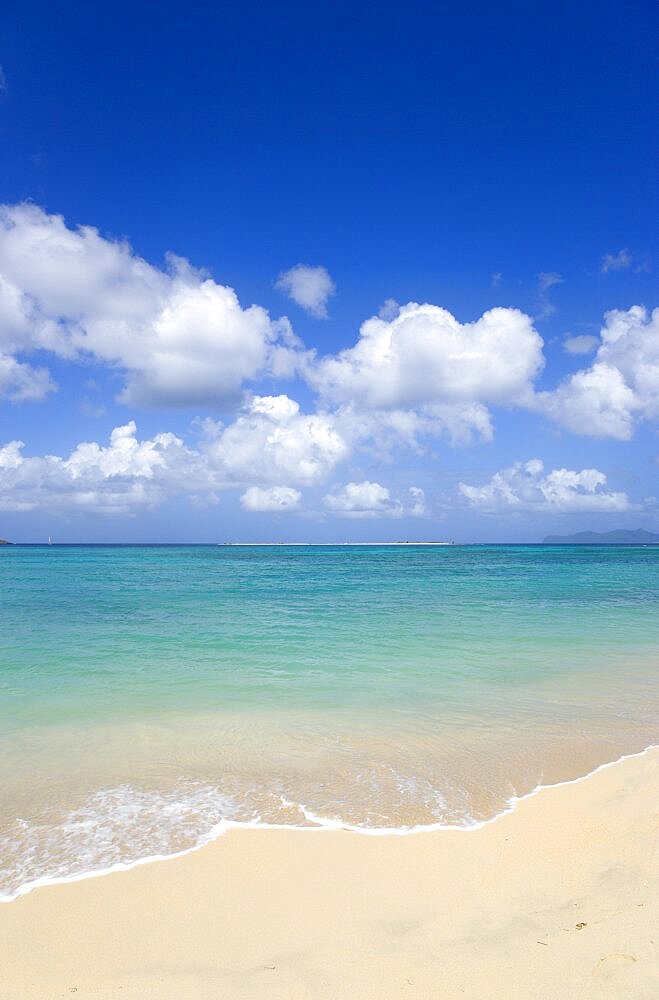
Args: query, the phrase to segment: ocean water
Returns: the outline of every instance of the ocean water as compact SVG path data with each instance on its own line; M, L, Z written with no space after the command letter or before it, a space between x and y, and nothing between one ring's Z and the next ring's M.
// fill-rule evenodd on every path
M492 818L539 785L580 777L603 763L659 742L659 547L481 546L390 546L14 546L0 550L0 894L5 900L35 885L188 849L235 825L347 826L373 833L445 826L469 827Z

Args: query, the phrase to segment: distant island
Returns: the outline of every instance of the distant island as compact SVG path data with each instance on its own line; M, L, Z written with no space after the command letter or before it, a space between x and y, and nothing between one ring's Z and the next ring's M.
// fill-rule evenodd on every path
M453 541L383 541L335 542L237 542L225 541L216 545L239 547L273 547L277 546L292 547L363 547L367 546L378 547L411 546L451 546L457 544Z
M543 544L615 544L619 545L630 544L659 544L659 534L640 529L632 530L622 529L602 533L590 531L579 532L571 535L548 535L543 540Z
M9 541L2 539L0 539L0 545L9 545L14 544Z

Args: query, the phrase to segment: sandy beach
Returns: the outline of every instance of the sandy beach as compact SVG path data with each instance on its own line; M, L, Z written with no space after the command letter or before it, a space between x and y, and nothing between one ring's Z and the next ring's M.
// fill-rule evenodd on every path
M81 998L308 998L537 998L541 1000L617 997L654 998L659 980L657 822L659 795L659 749L611 765L580 781L547 789L519 803L514 812L471 832L438 831L404 836L367 836L341 831L236 830L193 854L79 882L46 887L0 907L0 996L5 1000L77 996Z

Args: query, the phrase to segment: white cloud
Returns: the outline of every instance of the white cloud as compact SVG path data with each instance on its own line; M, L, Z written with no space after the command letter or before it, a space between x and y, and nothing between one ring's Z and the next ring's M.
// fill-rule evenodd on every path
M84 480L89 473L97 473L104 479L115 477L128 476L138 478L153 479L156 472L170 465L168 453L171 449L182 451L183 447L181 439L170 433L157 434L153 439L141 442L136 439L136 424L131 420L128 424L115 428L111 434L109 447L104 448L93 442L79 444L65 463L73 480Z
M286 396L251 398L240 415L226 427L209 419L197 424L201 432L195 448L173 433L165 432L140 440L134 420L114 429L105 445L92 440L80 443L67 455L26 456L23 441L10 441L0 449L0 510L26 511L43 507L54 515L85 511L98 514L129 514L154 507L177 495L187 497L196 508L217 503L223 490L242 488L241 505L246 511L292 511L300 508L302 496L299 487L319 484L349 453L351 442L369 431L366 427L326 415L301 413L298 403ZM391 497L388 488L367 481L347 484L337 495L325 497L325 508L347 517L422 515L426 514L424 490L411 486L408 506Z
M426 502L425 493L423 489L415 486L411 486L408 491L411 501L411 506L407 513L412 516L419 517L425 516L428 512Z
M593 335L582 334L566 337L563 342L563 346L566 352L573 355L577 355L588 354L595 350L599 344L599 338Z
M624 440L631 438L636 420L655 418L659 413L659 308L650 315L644 307L634 306L627 311L615 310L606 313L596 356L591 367L577 372L552 391L540 393L535 397L535 405L561 424L576 433L612 437Z
M55 389L55 385L46 369L42 368L35 368L26 363L21 363L9 355L0 353L0 397L5 396L13 401L34 400L40 400Z
M291 508L297 492L293 485L281 486L281 481L307 486L321 481L348 453L348 444L334 426L331 416L301 414L297 403L285 396L252 398L241 415L227 427L206 420L198 448L190 448L174 433L158 433L152 439L138 440L135 422L113 429L108 446L92 442L81 443L66 457L52 456L25 457L21 441L12 441L0 449L0 509L23 511L45 506L50 510L68 511L82 508L102 513L128 513L155 506L175 494L187 495L197 503L216 502L218 492L238 487L246 488L242 505L253 510L258 502L277 503L276 509Z
M538 398L542 409L558 423L574 433L603 437L607 436L623 440L632 438L636 397L617 368L601 363L596 363L591 368L577 372L554 391L540 394Z
M207 421L205 449L214 467L223 472L227 479L236 482L276 485L283 482L299 485L312 485L320 481L341 461L349 454L350 444L342 434L336 417L323 413L307 415L300 412L299 404L285 395L275 396L255 396L246 405L244 412L227 427Z
M405 505L399 500L392 497L389 489L376 482L366 480L360 483L350 482L335 494L329 494L324 497L324 506L330 512L339 516L353 518L371 518L385 516L398 518L407 515L414 517L422 517L428 514L424 490L415 486L408 487L409 505Z
M378 313L379 318L386 321L390 321L396 318L399 314L401 306L394 298L387 298L379 308Z
M549 298L549 292L551 288L563 282L562 276L556 272L542 272L537 275L538 282L537 286L538 314L538 318L547 318L556 312L556 308Z
M310 266L302 264L298 264L288 270L280 273L274 287L289 297L298 305L310 314L319 318L327 318L327 303L330 297L335 294L335 285L327 269L321 266Z
M237 400L244 383L272 371L281 376L293 372L299 346L286 319L274 323L261 306L242 308L234 291L192 268L184 259L169 255L166 270L157 269L137 256L126 243L104 239L93 226L70 230L60 216L50 215L30 204L0 207L0 349L9 355L42 348L70 360L92 359L125 372L126 381L121 396L124 402L141 405L167 405L219 404Z
M276 486L265 489L257 486L251 486L243 494L240 501L243 508L251 512L285 512L299 509L301 498L300 490L284 486Z
M493 428L490 414L487 408L479 403L460 405L445 405L437 404L424 407L418 419L419 431L435 437L445 434L453 445L469 444L475 438L485 441L491 441L493 437Z
M299 487L321 482L358 444L386 454L394 444L421 450L425 439L445 435L454 443L492 439L492 406L536 408L577 433L629 438L637 421L659 415L659 313L649 316L642 307L608 313L600 338L568 337L564 348L572 355L597 347L593 362L550 391L535 394L534 383L544 364L543 342L530 317L512 308L494 308L473 322L462 324L446 310L435 305L387 301L380 313L363 323L356 344L321 359L303 349L286 320L273 321L259 305L243 309L233 291L192 268L185 260L171 256L162 270L138 257L126 243L105 239L93 228L68 229L62 218L25 204L0 208L0 395L16 400L42 398L56 388L48 372L33 359L48 352L67 361L102 364L123 375L122 402L137 405L245 405L229 427L215 424L204 445L216 474L234 485ZM301 374L320 395L319 412L304 415L288 396L248 396L255 379L288 377ZM332 282L324 269L298 266L285 274L309 308L323 311ZM562 279L551 271L538 276L541 296Z
M242 505L247 509L292 509L300 501L299 487L319 485L349 456L356 445L368 443L381 456L393 442L416 448L416 435L438 430L434 423L425 424L414 413L397 412L358 414L345 407L334 413L302 413L298 403L284 395L248 397L239 415L227 425L208 419L197 422L198 442L194 447L168 431L141 441L134 420L113 430L107 445L90 440L77 445L69 455L25 456L22 442L9 442L0 452L0 509L27 510L41 507L60 512L83 509L100 513L128 513L158 505L174 495L187 496L197 507L215 503L223 490L243 488ZM330 498L327 507L347 511L353 501L362 502L362 517L374 513L423 515L426 507L422 489L411 487L407 504L392 500L385 488L375 484L352 484L336 498Z
M348 403L359 409L399 409L424 406L451 409L464 415L469 408L480 407L478 419L481 424L488 419L485 405L489 403L511 404L522 401L532 391L532 382L543 365L542 342L529 317L514 309L498 308L490 310L474 323L461 324L446 310L433 305L409 303L390 321L374 316L362 325L358 343L336 355L327 356L307 367L306 377L324 398L335 403Z
M637 254L633 254L628 248L624 248L615 254L605 254L602 259L601 268L601 273L605 274L613 272L632 269L635 274L646 272L651 270L651 261L649 257Z
M0 449L0 510L29 510L42 506L51 511L89 510L102 513L127 513L142 508L149 508L162 501L170 491L191 486L196 456L185 448L182 441L173 434L158 434L152 440L137 441L135 424L131 422L112 431L109 445L105 448L91 441L78 445L67 458L49 455L41 457L24 457L22 441L12 441Z
M400 504L392 502L389 489L375 482L364 481L360 483L351 482L345 485L339 493L326 495L324 499L325 507L331 512L340 516L354 518L370 518L384 515L399 516L403 513Z
M608 273L612 271L617 271L629 268L632 264L633 258L628 248L623 248L616 254L605 254L602 259L601 270L602 273Z
M512 509L521 510L534 510L557 513L591 512L620 512L632 508L627 496L624 492L609 492L604 490L607 479L605 474L596 469L584 469L579 472L563 468L554 470L545 475L543 463L537 458L524 463L518 462L511 467L496 473L488 483L480 487L459 483L459 491L472 506L488 512L498 512Z
M424 452L433 438L446 437L454 445L470 444L476 437L486 442L492 439L493 430L488 410L479 404L449 405L436 405L412 409L362 409L352 405L341 406L332 413L334 423L350 450L358 446L372 454L380 460L389 460L396 448L403 447L419 454Z

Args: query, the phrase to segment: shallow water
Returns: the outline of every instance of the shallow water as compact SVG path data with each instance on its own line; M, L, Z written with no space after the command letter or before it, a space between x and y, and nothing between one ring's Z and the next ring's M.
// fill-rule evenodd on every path
M7 894L38 878L64 876L188 848L231 821L309 825L324 820L377 829L437 824L467 826L498 814L512 798L543 784L578 777L603 762L659 741L659 547L139 547L18 547L0 550L0 607L5 625L0 639L0 890Z

